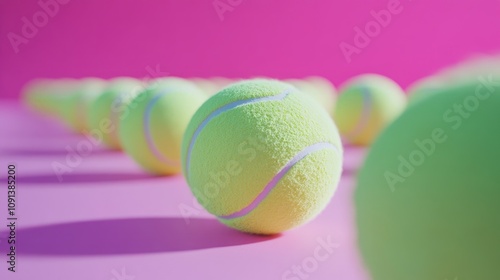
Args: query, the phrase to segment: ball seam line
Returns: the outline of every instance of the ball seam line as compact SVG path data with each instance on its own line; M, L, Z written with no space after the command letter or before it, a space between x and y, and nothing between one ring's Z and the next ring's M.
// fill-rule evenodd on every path
M144 113L143 124L144 131L147 144L149 149L158 160L172 166L178 166L180 162L173 160L169 159L160 152L154 142L151 132L151 116L152 110L155 104L165 95L172 92L172 88L167 88L154 96L149 102Z
M204 128L211 120L219 115L228 111L242 106L261 102L270 101L277 101L281 100L285 98L292 92L293 88L288 88L280 93L276 95L261 97L254 98L242 100L238 100L224 105L225 106L220 107L209 114L199 125L196 129L192 136L189 144L187 153L186 158L186 178L189 182L189 173L190 162L192 150L197 139L199 135Z
M332 149L336 151L334 152L339 152L336 146L330 143L326 142L320 142L309 146L305 148L298 153L276 174L263 189L251 203L240 210L231 214L227 215L218 216L218 218L223 219L230 219L239 218L244 216L248 214L256 208L270 193L277 185L280 181L288 172L291 168L301 160L307 156L315 152L326 149Z

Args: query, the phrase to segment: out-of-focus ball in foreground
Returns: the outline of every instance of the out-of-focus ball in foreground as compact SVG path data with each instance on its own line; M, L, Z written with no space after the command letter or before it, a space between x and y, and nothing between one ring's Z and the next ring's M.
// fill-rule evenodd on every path
M372 146L366 160L359 173L355 196L356 221L359 232L359 246L365 262L374 280L468 279L483 280L500 279L500 169L499 165L500 151L498 147L500 140L500 85L488 88L476 82L461 86L446 89L410 107L394 122L388 127Z

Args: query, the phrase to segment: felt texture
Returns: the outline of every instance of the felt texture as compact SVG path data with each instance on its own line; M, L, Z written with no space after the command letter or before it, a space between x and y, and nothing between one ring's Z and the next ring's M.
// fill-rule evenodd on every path
M310 220L323 210L330 200L336 189L342 169L342 146L337 129L327 112L316 103L292 86L278 81L257 79L238 83L226 88L205 102L194 115L185 133L182 149L183 172L192 191L200 203L211 213L219 217L220 221L229 226L247 232L261 234L275 234L292 228ZM262 201L258 203L254 209L242 217L227 219L221 217L237 212L251 204L280 171L298 154L305 149L319 143L328 143L331 147L309 153L290 168ZM231 105L250 100L265 100L260 102L249 102L231 109Z

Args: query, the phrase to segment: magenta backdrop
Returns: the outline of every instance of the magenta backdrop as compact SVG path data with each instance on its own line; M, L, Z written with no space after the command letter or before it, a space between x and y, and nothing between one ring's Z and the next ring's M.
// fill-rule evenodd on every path
M161 0L138 1L126 0L59 0L68 4L59 5L59 10L45 22L42 14L38 13L39 31L30 33L15 47L11 42L13 36L23 36L23 16L33 23L33 16L42 9L36 0L22 1L0 0L0 95L5 98L16 98L22 85L30 79L37 77L75 77L92 76L111 77L119 75L149 76L147 68L159 67L160 71L171 75L208 77L213 76L246 77L264 75L280 78L323 75L337 84L356 74L367 72L376 72L390 76L404 86L449 64L457 62L471 54L479 52L491 53L499 50L500 0L472 0L468 1L450 0L437 1L427 0L400 0L398 11L380 31L373 29L371 42L352 55L349 64L339 47L342 42L354 45L355 26L363 28L373 19L372 10L379 11L397 3L392 0L313 1L295 0L218 0L219 6L226 5L227 10L220 17L215 8L213 0L202 1L188 0L169 1Z

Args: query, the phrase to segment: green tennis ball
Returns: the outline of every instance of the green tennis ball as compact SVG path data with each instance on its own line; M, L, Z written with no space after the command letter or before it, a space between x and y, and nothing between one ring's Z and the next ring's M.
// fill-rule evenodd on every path
M198 202L223 223L233 228L246 232L260 234L274 234L293 228L312 219L323 210L333 195L338 183L342 167L342 145L335 125L325 110L312 100L306 97L289 84L271 80L251 80L234 84L226 88L206 101L195 114L191 120L184 136L182 148L182 158L183 173Z
M408 104L410 105L425 99L430 96L433 96L437 91L438 93L450 85L450 84L436 76L431 76L418 80L412 84L407 88L408 100Z
M121 146L118 134L120 120L122 113L127 112L127 105L140 91L144 90L144 84L137 79L125 77L113 79L100 95L90 105L90 112L88 115L88 123L90 126L91 130L99 131L102 136L102 140L109 148L116 149L121 149Z
M348 81L341 87L339 96L334 113L334 119L344 140L348 143L355 145L370 145L380 132L404 110L406 103L406 98L404 93L400 86L390 79L381 75L371 74L366 74L355 77Z
M124 151L146 170L154 174L164 175L180 173L181 169L180 159L182 138L186 128L192 116L207 97L201 90L188 81L177 78L166 78L158 81L134 98L128 105L129 109L127 114L123 114L120 124L120 140Z
M419 82L414 83L409 89L409 105L413 106L415 104L434 96L434 95L454 89L459 89L463 87L466 87L471 84L479 85L479 90L484 89L482 88L489 89L494 86L500 84L500 73L491 73L487 73L480 75L463 76L460 80L452 81L443 79L438 77L425 79Z
M383 133L373 145L359 174L355 195L356 221L359 232L358 236L361 252L374 280L466 279L484 280L500 279L500 203L500 174L498 166L500 135L499 109L500 105L500 88L499 84L488 89L479 83L470 83L463 87L447 89L409 108L393 123Z
M453 83L462 81L465 79L475 78L479 76L494 74L499 75L500 61L498 56L493 56L477 55L472 57L471 57L462 62L447 68L441 70L438 74L441 78Z

